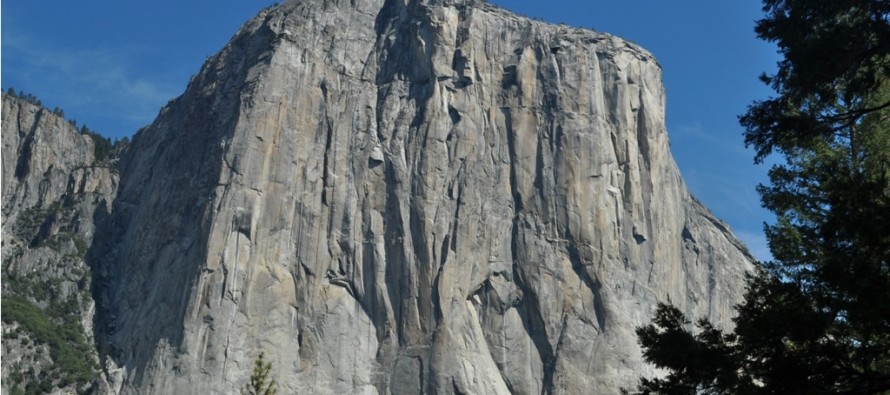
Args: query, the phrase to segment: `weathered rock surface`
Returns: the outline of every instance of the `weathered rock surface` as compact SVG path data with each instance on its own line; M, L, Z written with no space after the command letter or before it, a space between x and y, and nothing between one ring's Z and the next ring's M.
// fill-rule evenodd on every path
M532 21L485 4L456 1L316 1L291 1L254 17L192 80L185 94L165 107L155 122L136 136L131 154L121 162L121 184L111 224L94 249L101 263L100 321L107 332L100 340L123 371L123 393L230 393L247 381L255 357L263 350L273 363L282 393L615 393L645 372L633 328L648 321L657 301L670 300L690 313L727 324L752 258L726 228L688 194L670 154L664 123L664 96L658 62L643 49L610 35Z
M119 182L111 161L96 162L94 140L88 135L82 134L64 118L30 102L2 94L2 176L3 338L3 393L9 393L13 387L24 388L28 384L40 387L42 392L69 393L79 387L101 387L97 354L93 344L93 299L90 293L90 270L85 261L85 255L94 235L96 224L108 216Z
M295 0L264 11L246 24L220 53L209 59L182 96L168 103L153 124L139 132L120 164L120 184L109 217L97 228L89 249L96 298L96 334L115 393L234 393L248 380L254 359L262 351L272 361L280 393L445 394L615 393L651 369L643 364L633 328L649 321L657 301L671 301L692 315L728 325L753 259L725 226L689 195L671 156L664 124L664 96L659 65L647 51L611 35L533 21L486 4L469 1L374 0L363 1ZM33 188L7 203L8 184L6 111L4 107L4 218L10 220L6 205L40 201Z

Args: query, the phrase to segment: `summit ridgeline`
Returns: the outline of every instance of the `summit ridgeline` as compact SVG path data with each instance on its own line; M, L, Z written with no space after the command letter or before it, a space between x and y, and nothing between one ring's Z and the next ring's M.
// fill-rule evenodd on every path
M689 195L669 150L660 66L648 51L611 35L530 20L478 1L308 1L291 1L266 10L245 24L225 48L207 61L182 95L169 103L151 125L140 131L115 166L121 181L106 212L87 242L95 310L94 332L109 392L140 394L234 393L249 381L257 355L264 354L279 393L386 394L467 394L616 393L654 370L643 362L634 329L648 322L659 301L670 301L687 313L728 327L753 259L723 223ZM4 110L4 192L7 187L6 159L23 153L7 148L7 114Z

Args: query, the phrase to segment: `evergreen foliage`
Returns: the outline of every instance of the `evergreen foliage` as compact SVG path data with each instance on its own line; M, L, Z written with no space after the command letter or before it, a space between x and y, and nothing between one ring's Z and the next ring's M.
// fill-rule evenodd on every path
M42 102L38 99L36 95L19 90L17 94L14 88L10 87L7 91L7 95L12 96L10 97L18 98L22 100L38 106L42 106Z
M94 141L94 161L97 163L101 163L111 155L118 141L112 142L111 139L91 130L84 124L80 129L80 133L87 135Z
M764 228L774 260L749 277L745 299L739 306L734 331L727 334L701 319L693 332L687 320L674 306L660 305L653 323L637 330L646 359L669 373L663 378L643 379L637 391L643 394L890 394L890 78L890 2L885 0L853 1L764 0L765 17L755 28L760 38L776 43L784 56L775 75L761 77L777 91L778 97L754 103L740 120L745 129L746 143L756 149L756 162L773 153L783 154L785 162L770 169L770 185L759 187L763 205L777 215L777 223Z
M768 100L755 102L739 120L746 129L745 138L746 144L756 149L758 162L774 151L794 156L798 149L806 149L820 137L829 138L839 133L847 133L858 124L866 114L881 111L890 105L890 100L875 100L873 93L881 90L890 71L890 3L886 0L843 0L821 1L797 0L765 0L763 9L767 16L758 22L755 28L759 38L775 43L784 57L778 64L778 72L773 76L762 75L761 79L777 92L778 96Z
M277 385L275 381L269 377L272 367L270 362L265 361L264 353L260 353L254 364L254 368L249 382L242 388L241 393L243 395L275 395L277 392Z
M113 140L91 129L85 124L78 126L78 121L74 118L66 120L71 126L78 129L81 134L87 135L93 140L95 148L94 155L96 164L101 164L114 155L118 151L129 144L129 139L126 137L120 140ZM42 103L36 95L22 91L16 92L14 88L10 87L7 91L7 95L14 97L38 106L42 107ZM51 113L61 118L65 119L65 113L63 109L59 107L54 107Z
M66 298L60 296L61 283L59 279L43 280L35 280L32 276L18 275L5 275L3 279L8 291L3 296L2 322L7 325L18 324L17 330L3 336L10 339L17 339L20 334L47 348L53 364L44 368L39 377L32 374L23 374L20 368L13 367L11 375L11 391L26 394L34 394L47 393L48 389L66 387L72 384L79 394L93 390L93 382L97 377L98 366L89 356L93 347L80 322L81 317L77 297L73 296ZM38 304L47 305L41 308Z

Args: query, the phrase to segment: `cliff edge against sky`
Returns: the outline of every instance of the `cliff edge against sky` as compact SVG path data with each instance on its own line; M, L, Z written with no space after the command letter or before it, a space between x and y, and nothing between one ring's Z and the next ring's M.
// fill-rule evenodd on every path
M651 370L642 361L633 328L648 322L658 301L671 301L688 313L728 325L753 259L722 222L689 195L668 149L660 66L648 52L619 38L591 31L533 21L486 4L467 1L290 1L264 11L247 23L220 53L210 58L182 95L168 104L153 123L139 132L118 164L119 186L86 251L96 305L95 334L111 393L231 393L245 383L260 351L272 362L281 393L615 393ZM4 110L4 224L8 224L7 160L24 154L7 145L7 114Z

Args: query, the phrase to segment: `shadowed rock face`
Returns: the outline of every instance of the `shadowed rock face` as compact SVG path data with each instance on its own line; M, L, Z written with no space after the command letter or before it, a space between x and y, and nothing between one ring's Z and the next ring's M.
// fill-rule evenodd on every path
M185 93L164 107L155 123L139 132L120 166L121 181L111 216L91 244L97 300L97 340L109 359L115 391L126 393L233 393L248 380L254 358L263 351L272 362L281 393L406 393L464 394L615 393L652 369L643 365L633 328L649 321L657 301L672 301L692 316L706 316L726 326L743 291L743 276L753 259L723 224L689 195L670 153L664 123L664 95L658 63L646 50L607 34L532 21L486 4L458 1L291 1L257 15L194 77Z
M109 390L99 375L99 357L92 344L94 301L90 294L90 270L85 257L98 225L107 219L118 185L118 175L114 172L115 158L97 161L95 143L88 135L82 134L60 115L22 99L2 94L2 256L3 344L2 393L13 393L12 388L23 389L27 383L36 384L43 382L58 393L74 393L78 385L90 386L101 391ZM63 360L65 356L73 356L80 365L75 367ZM77 375L89 376L89 379L77 379Z

